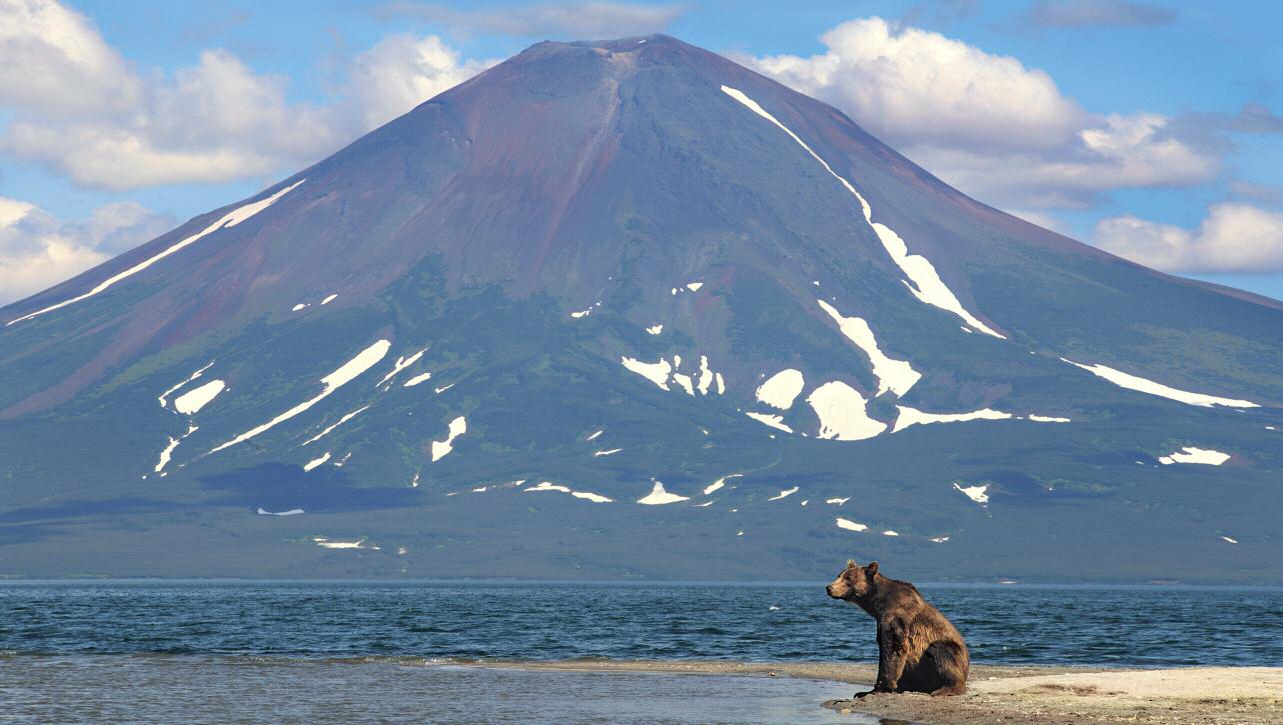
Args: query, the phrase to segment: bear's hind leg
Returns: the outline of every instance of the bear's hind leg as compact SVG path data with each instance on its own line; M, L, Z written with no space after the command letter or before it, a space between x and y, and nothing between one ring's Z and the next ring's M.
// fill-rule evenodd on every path
M938 641L929 646L923 658L923 665L929 662L933 665L936 688L930 691L931 696L948 696L965 694L966 690L967 664L958 645L952 642Z

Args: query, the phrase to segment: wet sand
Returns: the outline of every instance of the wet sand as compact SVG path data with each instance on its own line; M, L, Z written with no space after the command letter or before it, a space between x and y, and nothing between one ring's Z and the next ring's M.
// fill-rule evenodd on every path
M1247 667L1185 668L1148 670L1060 667L1018 667L973 665L967 695L939 699L917 694L871 695L861 699L829 700L822 705L840 713L859 714L938 725L976 725L992 723L1036 723L1042 725L1126 722L1153 723L1235 723L1267 725L1283 722L1283 668ZM875 664L808 663L668 662L563 661L541 663L517 662L492 664L527 669L611 672L649 672L791 677L852 683L864 691L877 675Z

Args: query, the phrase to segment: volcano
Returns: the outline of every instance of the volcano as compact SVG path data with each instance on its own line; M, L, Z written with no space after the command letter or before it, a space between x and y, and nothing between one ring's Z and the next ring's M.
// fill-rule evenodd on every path
M823 576L845 559L891 559L921 579L1283 581L1276 512L1283 509L1283 304L1149 270L971 200L868 134L840 112L710 52L658 35L601 42L541 43L435 98L253 198L199 216L167 234L0 312L0 576L68 575L797 579Z

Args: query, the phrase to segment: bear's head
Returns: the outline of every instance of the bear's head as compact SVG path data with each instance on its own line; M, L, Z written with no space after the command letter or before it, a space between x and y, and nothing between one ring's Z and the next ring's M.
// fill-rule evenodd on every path
M878 571L878 562L872 562L862 568L853 560L848 560L845 568L831 584L826 587L826 591L830 597L850 601L856 601L869 595L874 587L875 577Z

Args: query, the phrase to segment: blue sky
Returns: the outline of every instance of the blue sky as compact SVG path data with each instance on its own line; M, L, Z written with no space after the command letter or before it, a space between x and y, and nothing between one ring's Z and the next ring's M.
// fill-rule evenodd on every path
M1208 3L1107 0L945 1L594 3L238 2L208 3L0 0L0 304L27 295L166 230L189 217L252 194L427 98L539 40L618 36L661 31L735 58L834 105L945 180L980 199L1151 266L1283 298L1283 42L1283 4L1263 2Z

